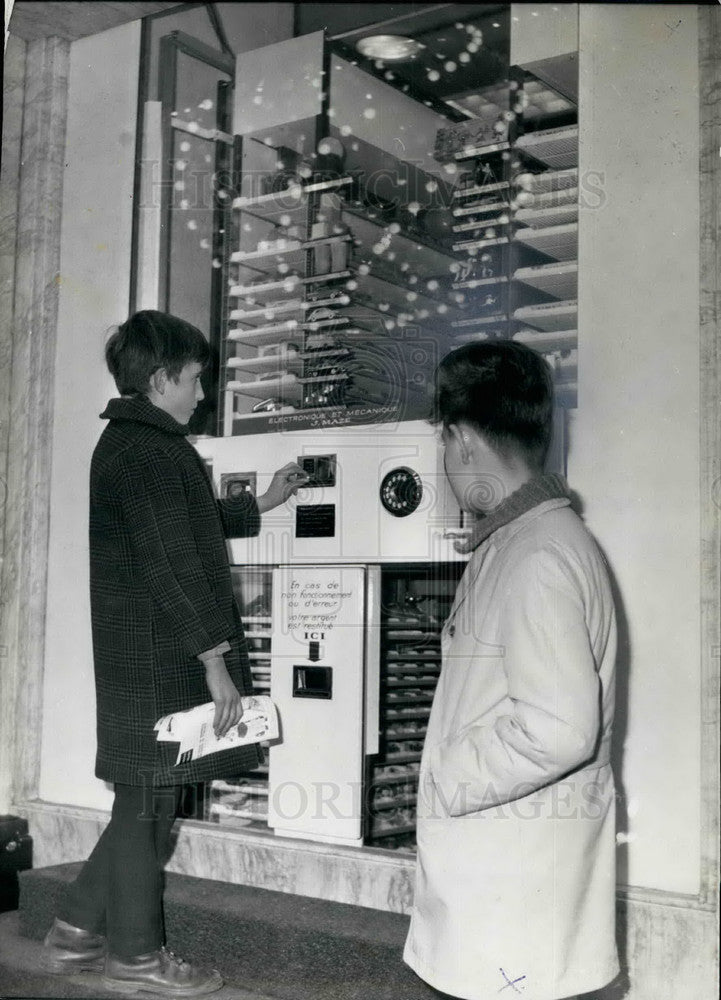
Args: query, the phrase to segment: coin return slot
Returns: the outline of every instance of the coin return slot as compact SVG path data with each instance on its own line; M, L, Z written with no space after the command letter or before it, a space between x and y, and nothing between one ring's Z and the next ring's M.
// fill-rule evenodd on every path
M301 665L293 665L293 698L299 698L332 699L332 667L312 667Z

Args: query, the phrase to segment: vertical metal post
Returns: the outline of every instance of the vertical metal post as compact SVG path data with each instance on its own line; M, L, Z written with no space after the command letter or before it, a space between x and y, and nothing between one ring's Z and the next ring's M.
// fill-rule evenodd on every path
M135 163L131 249L129 303L129 315L137 310L138 254L140 215L140 205L143 194L143 190L141 161L144 154L143 136L145 103L148 98L151 32L148 21L145 17L141 22L140 61L136 120Z
M170 278L170 258L172 215L173 152L174 142L171 120L176 101L177 59L176 31L161 38L159 50L158 89L159 98L162 104L162 145L163 153L160 176L161 220L159 284L159 293L158 297L159 309L167 311L169 304Z
M211 265L211 290L209 328L208 332L211 349L211 359L208 377L208 397L218 401L221 362L226 360L220 355L223 350L223 332L225 308L227 297L227 242L232 200L230 195L232 183L232 155L225 141L220 139L215 142L214 171L215 180L211 188L213 196L212 261L218 262L220 266ZM216 93L216 127L223 132L230 132L232 85L227 81L218 81ZM213 431L217 432L217 427L221 420L221 407L216 404Z

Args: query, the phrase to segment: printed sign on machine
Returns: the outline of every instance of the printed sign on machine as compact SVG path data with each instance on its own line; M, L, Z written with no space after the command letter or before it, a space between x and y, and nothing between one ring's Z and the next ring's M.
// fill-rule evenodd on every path
M364 687L365 568L357 566L283 566L274 570L273 591L274 598L271 673L271 696L279 711L282 739L270 749L269 821L277 834L354 845L362 843L362 807Z

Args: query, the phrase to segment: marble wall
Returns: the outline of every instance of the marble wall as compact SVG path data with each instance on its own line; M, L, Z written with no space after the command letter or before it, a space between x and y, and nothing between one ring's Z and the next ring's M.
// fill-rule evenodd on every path
M719 696L721 665L721 429L721 403L721 10L717 6L699 9L700 128L700 304L701 482L701 630L703 638L701 664L701 879L700 899L718 914L719 898Z
M351 848L276 837L272 833L240 832L194 821L176 823L174 850L167 870L204 878L364 906L403 914L410 911L413 894L414 860L412 856L380 850ZM18 811L28 819L36 844L35 867L83 860L89 855L108 820L108 814L100 810L36 802L22 804Z
M580 5L579 170L582 185L596 177L600 192L596 200L582 198L579 213L578 331L579 353L579 405L570 423L569 480L583 499L584 517L607 558L615 582L620 629L613 759L618 784L619 883L687 894L698 893L700 839L701 615L699 433L700 398L699 117L698 8L694 5L590 4ZM668 739L678 729L688 735L684 740Z
M11 37L6 44L3 97L2 154L2 170L0 174L0 581L3 580L3 567L6 545L4 528L6 513L10 426L10 407L12 364L13 311L19 198L22 123L26 45L24 41ZM0 732L12 732L14 686L9 686L9 666L8 649L4 636L0 641ZM0 743L0 802L7 797L11 769L7 754L11 747L5 743ZM5 591L3 586L0 607L1 621L5 602Z
M44 38L27 44L22 103L22 127L13 290L5 290L4 303L6 310L12 297L11 337L12 349L3 563L2 572L3 711L12 713L3 730L3 755L8 763L3 798L22 799L35 794L38 784L44 650L44 631L49 520L49 484L58 293L60 232L67 101L68 42L55 38ZM8 46L14 68L15 129L18 125L19 57L15 40ZM8 742L13 731L20 737Z

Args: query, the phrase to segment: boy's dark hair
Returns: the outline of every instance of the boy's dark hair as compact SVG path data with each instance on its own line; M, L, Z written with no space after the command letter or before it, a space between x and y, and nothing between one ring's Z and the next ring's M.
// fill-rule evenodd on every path
M172 379L177 380L184 366L191 363L198 363L205 367L210 359L210 347L203 333L188 322L172 315L153 310L143 310L135 313L119 327L108 339L105 350L106 363L120 394L130 395L148 392L151 375L160 368L165 368Z
M537 352L523 344L512 341L489 341L468 344L450 352L440 363L437 370L433 420L446 426L464 421L475 427L500 456L505 457L520 452L531 466L539 469L543 466L551 438L553 406L553 383L549 366Z

